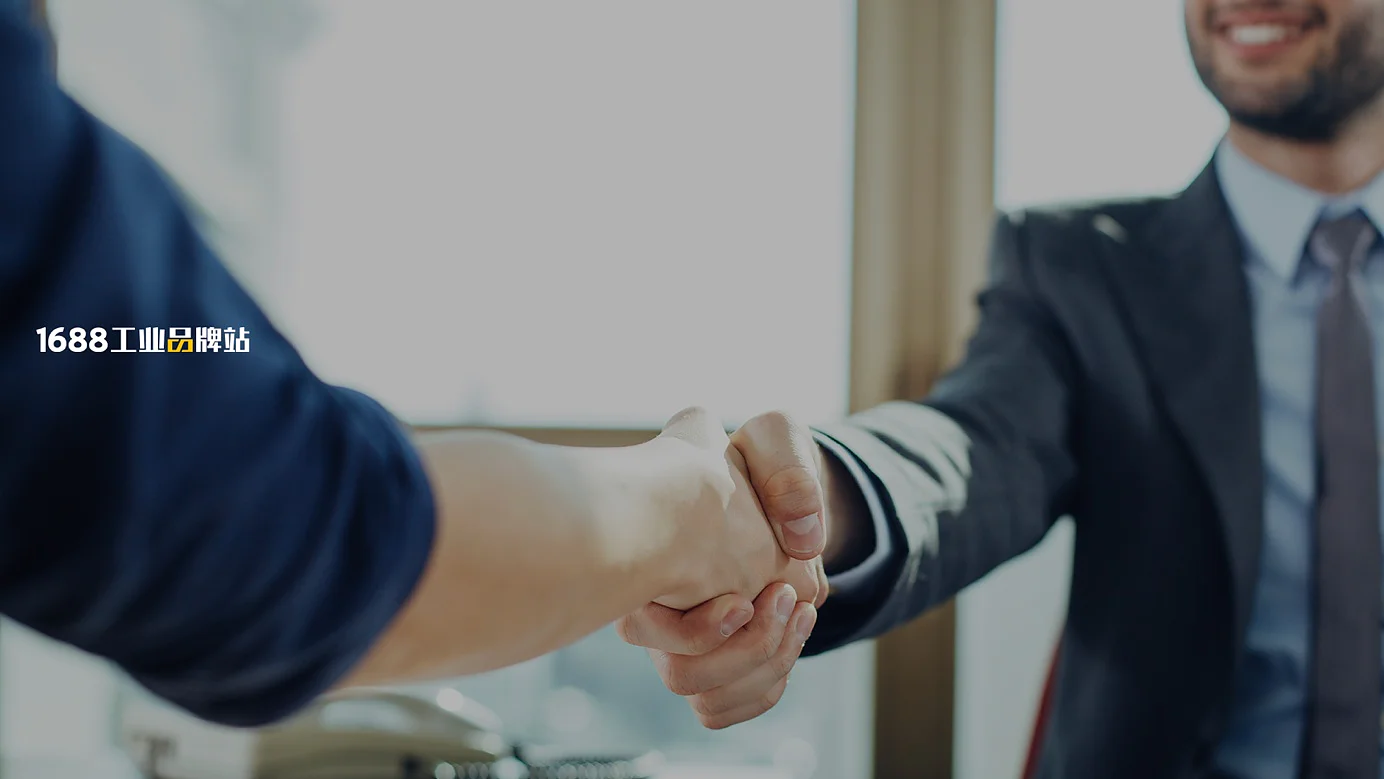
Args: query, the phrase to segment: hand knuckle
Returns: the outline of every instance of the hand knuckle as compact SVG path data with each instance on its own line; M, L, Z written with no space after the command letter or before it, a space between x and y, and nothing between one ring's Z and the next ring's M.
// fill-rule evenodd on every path
M699 691L697 687L689 682L685 679L677 676L672 676L665 679L665 684L671 693L683 697L688 697L696 695Z
M660 650L648 649L647 652L660 678L664 678L666 683L666 676L673 658L670 654Z
M761 414L760 418L766 426L785 430L793 427L795 422L791 414L786 411L780 409L776 409Z
M759 714L766 712L773 708L780 700L786 688L780 684L776 686L760 696L756 701L755 706Z
M616 626L616 631L618 636L627 643L636 646L643 646L641 639L641 632L637 621L632 617L626 616L617 621Z
M687 653L696 656L704 655L714 650L720 645L719 626L714 628L715 636L711 635L714 629L708 628L697 632L689 637L687 643Z
M694 624L680 624L675 627L665 631L660 643L666 644L669 650L683 656L695 656L703 654L711 648L707 646L709 640L706 634L706 630L698 630Z
M813 563L794 562L789 565L791 573L787 581L795 590L798 600L802 602L813 602L819 593L821 582Z
M691 705L695 713L701 718L714 718L728 710L728 706L720 697L706 694L701 694L690 698Z
M771 669L776 680L784 678L789 674L795 665L797 660L797 652L782 652L771 661Z
M759 491L761 501L771 518L783 521L791 521L822 512L822 503L819 492L816 476L799 466L790 466L777 472L763 482Z
M761 491L761 499L768 499L783 502L816 502L818 481L816 474L804 464L799 463L783 466L765 479Z
M681 696L693 696L704 691L695 670L675 661L671 661L668 665L663 676L665 684L671 692Z
M705 406L697 405L692 405L684 408L677 413L673 418L680 419L698 419L710 416L710 412Z
M761 665L770 662L776 654L778 647L781 642L771 631L758 640L755 645L755 651Z
M734 721L726 720L713 716L698 714L698 719L704 727L710 730L722 730L736 723Z
M746 421L736 432L742 436L753 438L779 438L792 427L792 421L788 414L780 410L771 410L757 415Z
M818 583L814 580L805 580L800 587L795 584L795 589L797 593L797 598L799 603L814 603L818 595Z
M711 722L715 720L713 716L704 713L699 709L697 698L687 698L689 706L700 723L705 727L711 728Z

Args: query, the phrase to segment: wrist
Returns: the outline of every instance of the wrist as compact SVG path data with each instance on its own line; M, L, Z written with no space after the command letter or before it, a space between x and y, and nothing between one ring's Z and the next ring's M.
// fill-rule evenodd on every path
M693 588L704 573L701 564L715 545L717 524L708 522L707 517L723 514L730 482L723 461L680 439L661 437L621 450L639 474L639 488L629 515L628 537L641 539L633 553L635 564L648 573L639 579L650 581L654 592L648 600Z
M826 450L820 443L815 443L815 451L820 481L822 486L826 517L824 523L826 533L825 546L822 559L828 573L847 570L863 561L869 554L871 535L866 527L862 533L862 523L868 524L870 520L864 496L859 485L844 463L834 454Z

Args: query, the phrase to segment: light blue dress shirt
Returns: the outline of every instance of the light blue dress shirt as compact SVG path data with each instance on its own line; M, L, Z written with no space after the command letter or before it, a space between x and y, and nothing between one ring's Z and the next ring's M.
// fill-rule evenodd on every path
M1235 695L1229 728L1216 756L1221 768L1244 779L1292 779L1298 775L1309 670L1313 528L1315 482L1313 421L1315 374L1315 314L1328 286L1328 272L1306 255L1307 240L1318 219L1360 209L1378 226L1384 226L1384 176L1350 196L1330 198L1303 188L1252 163L1227 142L1222 142L1213 163L1245 247L1244 267L1250 293L1261 397L1265 482L1262 553L1246 646L1235 684ZM1384 249L1377 243L1363 270L1367 302L1375 332L1376 391L1380 410L1384 410L1384 341L1377 336L1384 312Z

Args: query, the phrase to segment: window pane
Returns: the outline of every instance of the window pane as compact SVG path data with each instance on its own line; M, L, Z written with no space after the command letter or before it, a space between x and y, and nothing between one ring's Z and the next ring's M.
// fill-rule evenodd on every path
M1169 0L999 0L996 199L1002 209L1104 198L1172 193L1184 187L1201 170L1225 126L1224 114L1202 89L1186 51L1181 2ZM956 760L957 779L1020 775L1044 678L1065 612L1070 570L1072 526L1061 521L1039 547L968 589L958 600Z
M999 0L996 195L999 207L1009 209L1034 204L1172 192L1186 185L1206 161L1225 124L1223 112L1201 88L1186 48L1181 3L1173 0Z
M703 404L733 421L785 405L815 419L845 410L853 62L853 3L780 0L649 3L642 0L462 3L335 0L319 4L319 23L285 71L283 172L289 192L283 251L297 282L277 303L310 362L328 378L367 390L411 422L543 425L656 425L684 404Z

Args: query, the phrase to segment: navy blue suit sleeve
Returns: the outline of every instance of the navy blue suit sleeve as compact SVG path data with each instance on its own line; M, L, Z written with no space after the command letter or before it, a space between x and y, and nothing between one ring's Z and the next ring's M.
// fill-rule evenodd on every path
M870 550L863 559L842 570L828 570L830 597L820 611L817 625L804 650L804 655L814 655L846 642L847 638L857 633L888 597L890 586L905 562L905 547L894 538L901 533L892 522L881 498L881 490L856 457L838 441L820 430L814 430L814 438L827 456L833 458L842 465L861 491L871 523L861 529L863 546Z
M359 660L412 592L430 554L434 530L433 500L421 463L397 421L370 398L320 382L208 249L157 168L144 154L62 94L47 68L45 46L18 16L0 10L0 612L57 639L113 661L154 692L197 715L232 725L254 725L280 719L332 685ZM244 353L41 353L39 328L246 327L251 349Z

